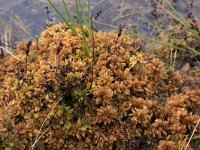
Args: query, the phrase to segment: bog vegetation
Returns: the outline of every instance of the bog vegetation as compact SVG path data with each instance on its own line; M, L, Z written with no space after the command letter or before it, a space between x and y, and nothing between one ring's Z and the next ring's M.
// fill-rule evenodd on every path
M143 39L124 34L121 28L118 33L108 32L94 31L91 18L85 20L86 26L82 25L80 17L84 19L83 10L79 0L76 0L79 21L77 26L71 19L67 4L63 0L70 22L61 17L65 23L51 26L44 30L38 40L26 44L20 43L13 55L3 55L3 50L1 51L0 68L0 149L12 150L33 149L72 149L76 150L89 149L123 149L127 150L138 149L180 150L187 149L199 149L199 144L200 128L199 124L200 116L200 74L198 62L199 35L195 32L192 33L180 24L174 27L167 28L169 34L173 34L174 39L164 33L160 35L163 45L159 46L155 54L150 51L146 51ZM193 59L197 60L191 69L183 69L178 65L178 61L183 62L194 63ZM186 46L189 47L189 52L180 50ZM49 1L56 12L60 15L55 6ZM166 55L170 57L166 59Z

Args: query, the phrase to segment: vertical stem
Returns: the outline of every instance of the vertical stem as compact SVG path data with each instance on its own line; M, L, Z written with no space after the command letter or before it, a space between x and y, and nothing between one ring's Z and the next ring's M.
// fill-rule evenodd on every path
M94 39L93 26L93 21L90 13L91 28L92 30L92 76L91 87L89 88L92 88L92 86L94 75L94 60L95 62L94 48L95 44Z
M88 11L90 20L91 36L92 44L92 77L90 89L92 88L92 86L94 75L94 63L95 59L94 48L95 44L94 37L93 24L93 20L91 14L90 4L90 0L86 0L86 3L88 7ZM89 31L90 33L90 29L88 29Z

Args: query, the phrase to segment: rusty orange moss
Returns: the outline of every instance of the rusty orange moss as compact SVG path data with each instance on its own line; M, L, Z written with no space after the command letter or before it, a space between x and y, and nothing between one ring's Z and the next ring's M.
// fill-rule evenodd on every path
M182 142L186 137L190 136L199 118L200 108L199 104L200 90L198 87L192 87L193 80L184 75L179 72L175 72L164 67L164 63L160 59L152 57L150 54L142 52L143 48L142 40L123 35L118 39L116 33L108 32L100 32L94 33L95 45L94 44L95 56L95 61L92 66L92 53L89 57L85 55L82 43L81 31L77 27L78 36L74 36L63 23L49 28L42 33L38 43L33 42L28 55L25 54L26 46L22 44L18 45L17 55L20 61L10 57L4 58L0 63L0 83L1 117L4 121L3 126L6 130L1 132L1 148L22 149L26 149L32 146L39 136L43 134L36 144L34 148L55 149L131 149L137 148L144 149L178 149ZM89 45L92 46L92 42L88 40ZM195 134L200 134L198 130ZM86 36L88 31L85 29Z

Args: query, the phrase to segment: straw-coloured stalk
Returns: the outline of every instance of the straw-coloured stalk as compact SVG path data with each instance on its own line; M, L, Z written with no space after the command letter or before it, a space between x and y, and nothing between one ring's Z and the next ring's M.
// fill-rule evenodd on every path
M1 46L0 47L0 48L4 50L8 53L13 57L19 61L21 60L9 51L8 50Z
M167 9L163 6L159 4L156 2L160 7L163 11L164 11L170 16L176 20L178 22L183 25L183 26L188 28L188 30L189 30L193 33L199 34L198 33L196 30L192 29L192 27L190 21L186 19L183 17L182 16L172 5L168 0L164 0L164 1L166 4L172 11L171 11Z
M183 50L183 51L190 50L193 54L200 55L200 53L197 49L196 51L195 49L183 44L184 43L182 43L178 41L180 39L178 39L171 34L172 33L165 31L167 30L162 29L158 26L154 27L159 30L159 32L163 33L170 37L172 39L178 42L181 46L185 47L185 49L181 48L181 49L179 47L179 50ZM167 43L164 45L171 45L169 43L162 41L163 43ZM154 25L152 23L148 22L149 23L151 24L149 25ZM150 37L149 39L151 40Z
M55 105L54 103L54 105L47 115L42 124L40 127L39 131L36 138L34 142L30 148L29 150L33 150L36 144L39 140L49 128L50 126L51 128L51 125L46 129L45 130L40 136L40 134L43 128L43 127L45 124L48 118L52 116L54 112L54 109L59 103L62 99L61 97L57 102Z

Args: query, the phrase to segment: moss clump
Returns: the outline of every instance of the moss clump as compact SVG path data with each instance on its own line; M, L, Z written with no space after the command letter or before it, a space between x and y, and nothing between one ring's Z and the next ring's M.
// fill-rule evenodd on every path
M77 27L78 36L73 36L72 32L64 25L60 24L49 28L42 33L38 44L32 43L29 54L25 53L27 47L22 44L18 46L17 55L20 59L20 61L8 57L0 63L0 72L2 72L0 83L0 98L2 103L1 110L2 117L8 120L3 127L7 129L1 137L8 140L2 141L2 147L14 149L27 149L37 140L35 147L49 149L131 149L135 148L146 149L154 149L162 147L165 142L170 146L177 147L181 145L186 136L190 136L199 118L199 107L198 103L200 94L199 88L192 88L189 84L185 84L187 77L177 72L164 68L164 63L160 60L140 51L143 46L139 39L135 39L125 35L123 35L118 39L115 33L100 32L94 33L95 43L94 48L96 57L93 65L92 56L86 57L82 43L81 31ZM93 42L88 41L91 47Z

